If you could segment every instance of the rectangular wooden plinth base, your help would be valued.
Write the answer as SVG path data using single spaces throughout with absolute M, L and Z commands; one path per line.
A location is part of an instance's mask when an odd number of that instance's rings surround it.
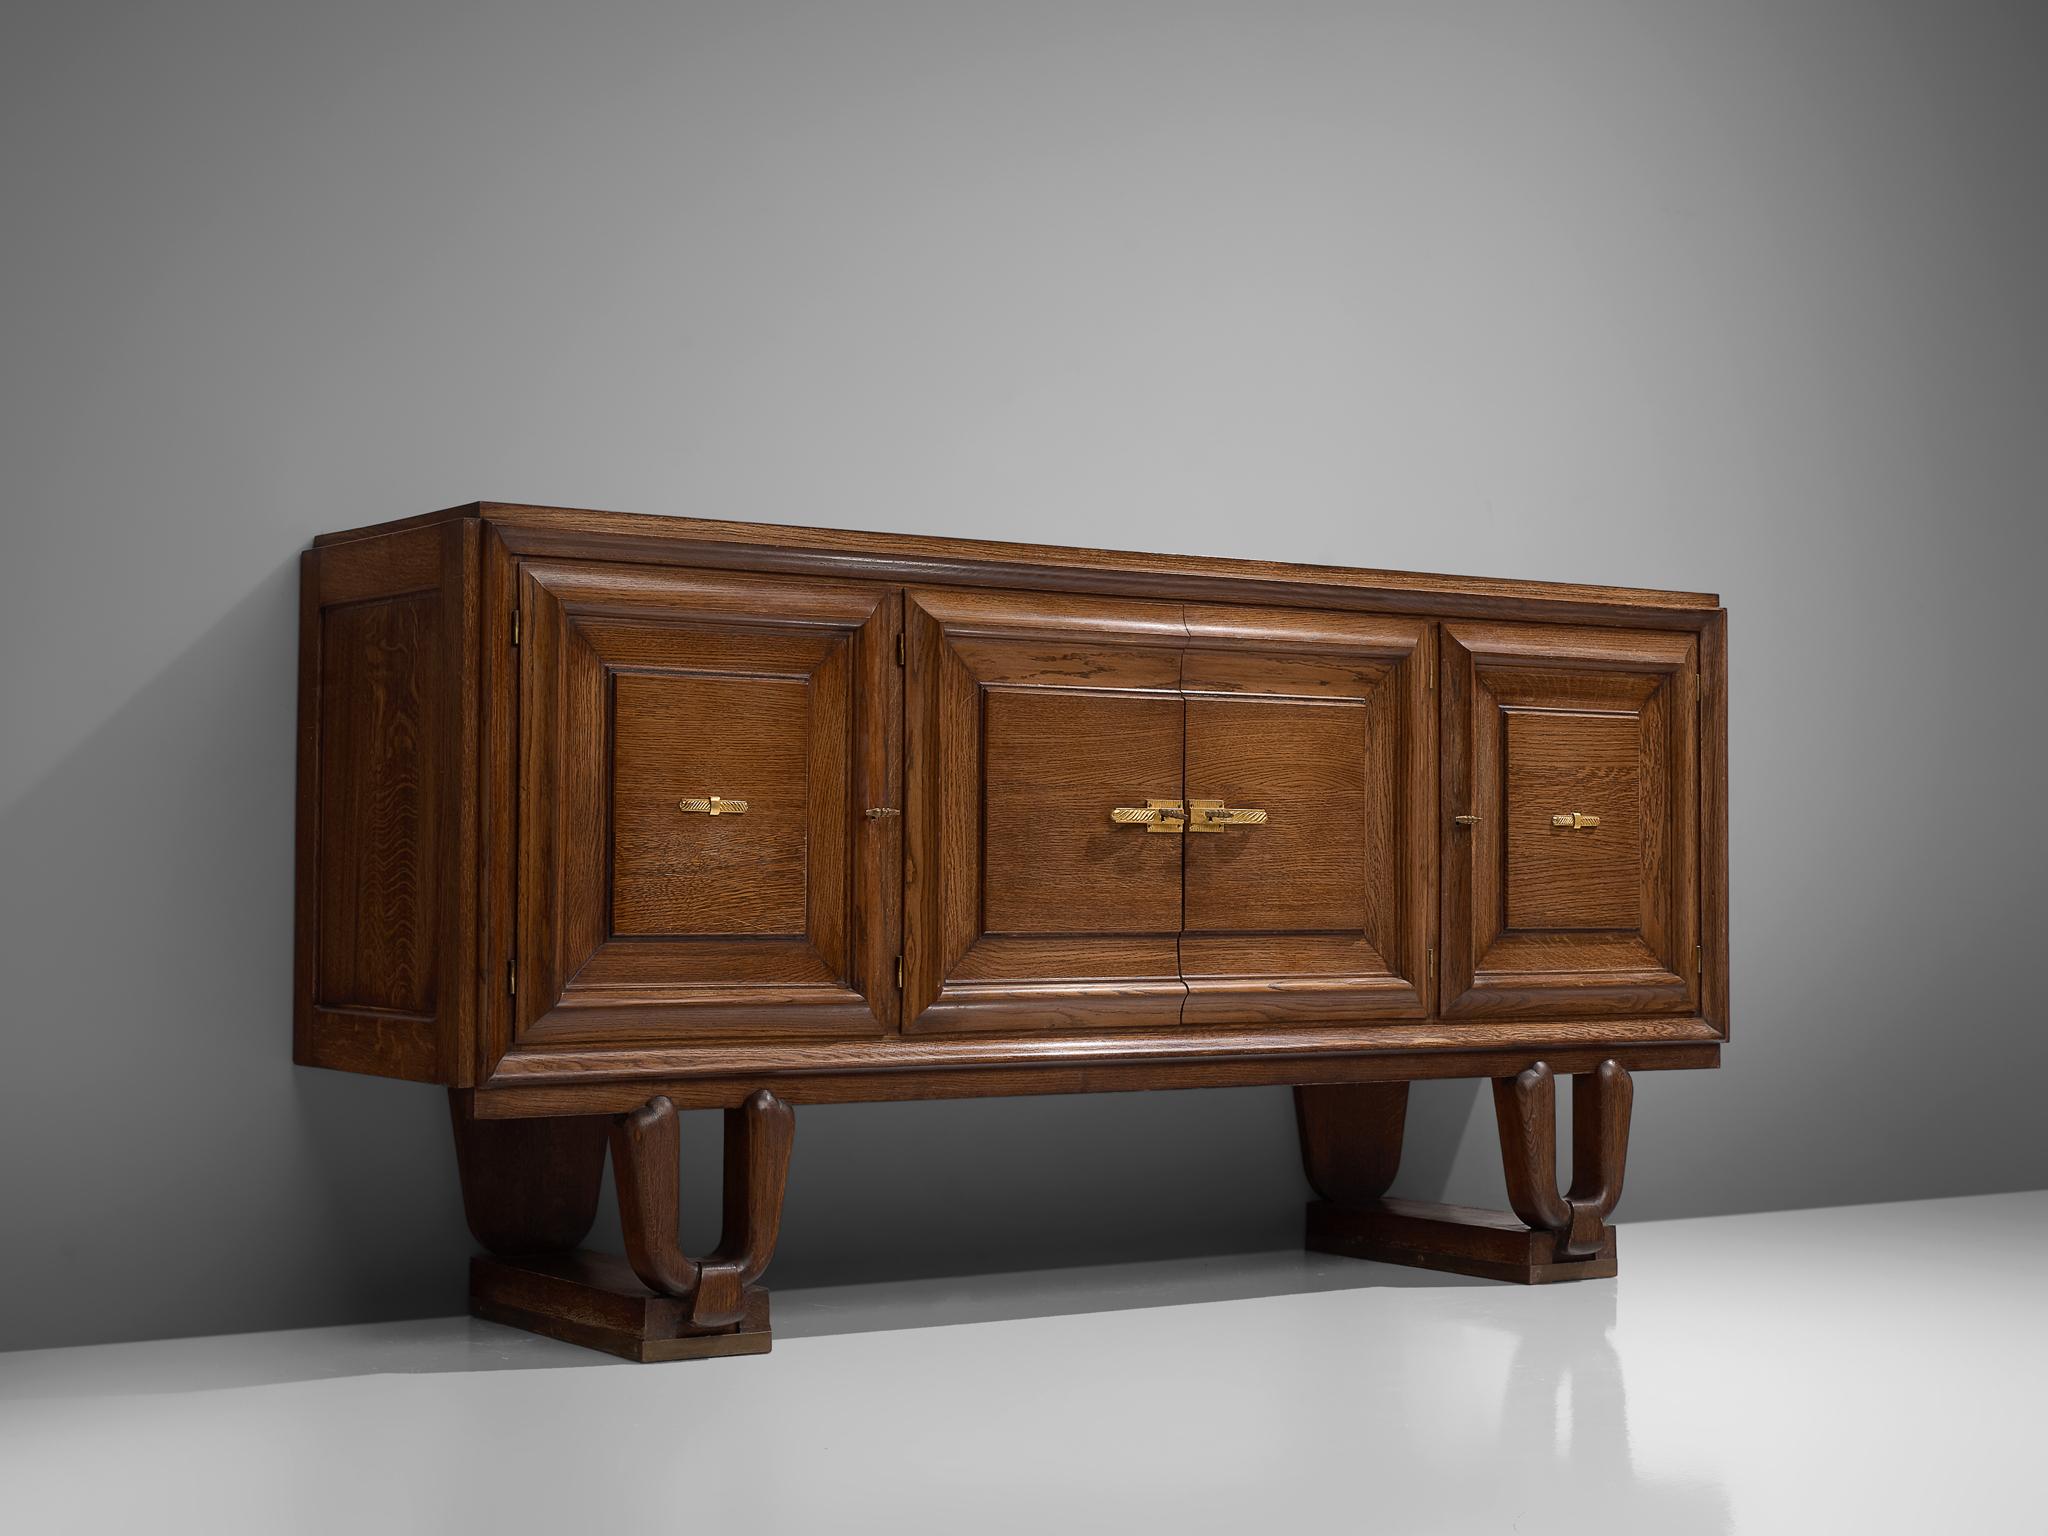
M 470 1262 L 470 1310 L 473 1315 L 644 1363 L 768 1353 L 772 1342 L 768 1291 L 758 1288 L 747 1292 L 747 1314 L 741 1323 L 712 1331 L 693 1328 L 686 1320 L 686 1304 L 648 1291 L 621 1256 L 583 1251 L 518 1258 L 477 1255 Z
M 1355 1208 L 1314 1201 L 1307 1206 L 1305 1247 L 1314 1251 L 1527 1284 L 1614 1277 L 1617 1273 L 1616 1234 L 1610 1226 L 1600 1252 L 1583 1259 L 1557 1260 L 1555 1235 L 1531 1230 L 1509 1213 L 1429 1202 L 1388 1198 L 1371 1207 Z

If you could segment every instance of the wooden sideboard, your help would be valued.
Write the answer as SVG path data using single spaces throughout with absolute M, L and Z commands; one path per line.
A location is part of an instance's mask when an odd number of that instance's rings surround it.
M 1109 552 L 479 504 L 320 537 L 302 561 L 294 1059 L 446 1087 L 476 1258 L 470 1288 L 475 1312 L 640 1359 L 759 1352 L 770 1340 L 763 1272 L 774 1247 L 798 1104 L 1265 1083 L 1294 1085 L 1315 1248 L 1529 1282 L 1610 1275 L 1635 1070 L 1715 1067 L 1727 1030 L 1725 613 L 1710 595 Z M 1410 1080 L 1491 1078 L 1512 1216 L 1391 1197 Z M 725 1110 L 724 1238 L 701 1260 L 677 1247 L 678 1110 Z M 582 1251 L 610 1153 L 628 1250 L 623 1259 Z M 1558 1188 L 1554 1077 L 1573 1078 L 1573 1180 Z

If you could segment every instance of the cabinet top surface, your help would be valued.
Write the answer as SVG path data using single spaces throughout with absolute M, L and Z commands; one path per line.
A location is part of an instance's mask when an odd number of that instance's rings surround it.
M 501 528 L 543 531 L 562 538 L 587 538 L 596 554 L 610 541 L 646 541 L 804 552 L 854 561 L 916 562 L 932 569 L 899 571 L 903 579 L 943 579 L 950 567 L 984 576 L 1012 567 L 1023 581 L 1034 568 L 1117 577 L 1119 584 L 1157 582 L 1163 592 L 1178 583 L 1224 581 L 1388 594 L 1390 598 L 1488 599 L 1700 613 L 1720 607 L 1720 597 L 1710 593 L 1423 573 L 1187 555 L 1169 555 L 923 535 L 903 535 L 650 514 L 633 514 L 495 502 L 474 502 L 410 518 L 323 534 L 314 539 L 315 547 L 463 519 L 479 518 Z

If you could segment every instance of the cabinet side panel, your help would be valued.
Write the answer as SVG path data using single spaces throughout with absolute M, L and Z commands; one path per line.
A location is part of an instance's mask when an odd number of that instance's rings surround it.
M 1703 949 L 1702 1016 L 1727 1039 L 1730 1028 L 1730 967 L 1728 897 L 1728 695 L 1727 612 L 1721 609 L 1711 617 L 1702 636 L 1700 712 L 1700 875 L 1702 894 L 1701 942 Z
M 460 941 L 462 856 L 472 846 L 459 760 L 473 734 L 462 717 L 471 580 L 464 557 L 474 532 L 460 523 L 315 551 L 302 566 L 297 999 L 294 1057 L 302 1063 L 436 1082 L 449 1081 L 450 1035 L 460 1028 L 468 971 Z
M 441 671 L 436 639 L 442 625 L 441 594 L 430 591 L 325 608 L 320 615 L 317 944 L 314 984 L 315 1006 L 431 1015 L 435 1010 L 437 874 L 432 830 L 443 731 L 438 717 Z

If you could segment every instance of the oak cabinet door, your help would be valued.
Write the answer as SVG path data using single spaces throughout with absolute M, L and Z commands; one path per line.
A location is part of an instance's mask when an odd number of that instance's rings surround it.
M 1186 785 L 1191 819 L 1183 841 L 1185 909 L 1181 957 L 1188 1022 L 1221 1024 L 1422 1017 L 1428 1013 L 1428 941 L 1435 730 L 1430 695 L 1430 626 L 1420 621 L 1329 613 L 1190 606 L 1182 688 L 1187 701 Z
M 898 603 L 889 589 L 823 581 L 560 562 L 520 567 L 516 1034 L 524 1045 L 659 1043 L 729 1033 L 876 1035 L 894 1024 L 894 829 L 863 810 L 894 803 L 889 789 Z
M 1180 1018 L 1181 834 L 1147 830 L 1159 820 L 1112 818 L 1118 807 L 1141 819 L 1153 801 L 1181 804 L 1185 709 L 1178 688 L 1183 632 L 1178 605 L 1051 595 L 916 590 L 906 594 L 907 682 L 905 873 L 906 1032 L 1171 1025 Z
M 1692 1011 L 1698 1009 L 1697 639 L 1689 634 L 1534 625 L 1452 623 L 1443 627 L 1443 925 L 1442 1010 L 1445 1017 L 1588 1017 Z

